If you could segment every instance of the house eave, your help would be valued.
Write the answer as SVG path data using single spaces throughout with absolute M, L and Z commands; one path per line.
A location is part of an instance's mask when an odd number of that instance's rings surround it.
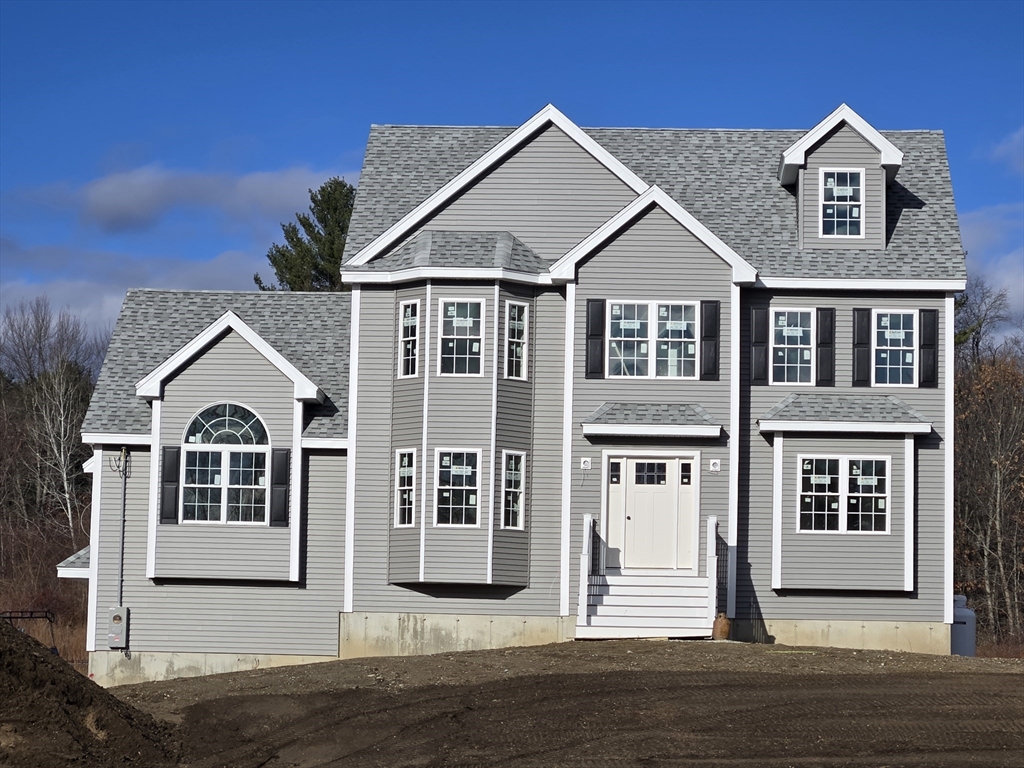
M 593 424 L 583 423 L 582 427 L 583 435 L 587 437 L 676 437 L 699 438 L 719 438 L 723 429 L 720 425 L 683 425 L 661 424 Z
M 760 433 L 812 432 L 817 433 L 866 433 L 889 434 L 929 434 L 932 430 L 932 424 L 919 422 L 883 422 L 849 421 L 808 421 L 767 419 L 757 421 Z

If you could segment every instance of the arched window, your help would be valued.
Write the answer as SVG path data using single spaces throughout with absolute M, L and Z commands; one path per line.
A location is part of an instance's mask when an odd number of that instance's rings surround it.
M 182 522 L 267 524 L 267 499 L 269 442 L 265 426 L 257 415 L 245 407 L 230 403 L 222 403 L 208 407 L 195 416 L 185 432 L 181 516 Z M 246 446 L 241 449 L 228 446 Z

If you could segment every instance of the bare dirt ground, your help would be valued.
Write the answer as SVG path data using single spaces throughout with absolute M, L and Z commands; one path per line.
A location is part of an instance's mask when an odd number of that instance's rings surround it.
M 164 727 L 165 761 L 127 763 L 115 754 L 95 750 L 85 759 L 31 763 L 27 754 L 11 752 L 13 765 L 180 765 L 193 767 L 432 766 L 1011 766 L 1024 767 L 1024 660 L 966 659 L 882 652 L 744 645 L 734 643 L 617 641 L 572 643 L 531 648 L 347 661 L 111 688 L 121 702 L 150 715 Z

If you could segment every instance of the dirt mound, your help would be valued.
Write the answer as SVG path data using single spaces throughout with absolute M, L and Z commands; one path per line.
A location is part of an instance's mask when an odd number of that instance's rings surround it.
M 150 716 L 121 701 L 96 684 L 76 672 L 72 667 L 34 640 L 4 621 L 0 621 L 0 764 L 14 767 L 74 765 L 103 767 L 117 765 L 162 766 L 175 764 L 169 731 Z

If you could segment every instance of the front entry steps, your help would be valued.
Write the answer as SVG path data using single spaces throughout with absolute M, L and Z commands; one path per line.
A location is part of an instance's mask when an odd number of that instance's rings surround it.
M 588 579 L 585 625 L 581 616 L 576 628 L 576 639 L 604 639 L 670 637 L 702 638 L 711 636 L 714 613 L 709 603 L 709 583 L 707 578 L 666 571 L 635 573 L 610 570 L 607 574 L 591 574 Z

